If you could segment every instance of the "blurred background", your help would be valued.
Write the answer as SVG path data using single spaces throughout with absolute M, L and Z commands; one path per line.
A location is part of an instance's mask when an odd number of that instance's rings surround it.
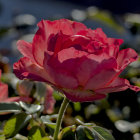
M 119 38 L 124 39 L 124 43 L 121 48 L 131 48 L 135 49 L 140 54 L 140 1 L 138 0 L 71 0 L 0 0 L 0 69 L 6 74 L 12 72 L 12 64 L 21 56 L 16 47 L 16 43 L 19 39 L 28 41 L 32 41 L 33 36 L 37 29 L 36 25 L 41 19 L 56 20 L 54 19 L 66 18 L 77 21 L 82 22 L 88 26 L 89 28 L 96 29 L 97 27 L 101 27 L 108 37 Z M 71 103 L 66 113 L 66 119 L 64 125 L 70 125 L 74 123 L 73 119 L 77 117 L 86 122 L 94 122 L 101 126 L 111 130 L 116 140 L 140 140 L 140 93 L 135 93 L 131 90 L 127 90 L 122 92 L 110 94 L 107 99 L 90 103 Z M 121 76 L 129 79 L 131 83 L 140 86 L 140 60 L 132 64 L 123 72 Z M 61 99 L 55 97 L 56 100 L 58 100 L 55 105 L 56 110 L 55 108 L 54 112 L 56 112 L 60 105 Z M 11 85 L 9 92 L 9 96 L 13 90 Z

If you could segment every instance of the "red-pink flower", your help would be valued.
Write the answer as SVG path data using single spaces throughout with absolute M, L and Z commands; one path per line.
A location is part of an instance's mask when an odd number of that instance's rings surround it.
M 107 38 L 107 37 L 100 27 L 95 30 L 89 29 L 81 23 L 72 21 L 66 19 L 62 19 L 53 21 L 43 20 L 37 24 L 39 28 L 34 37 L 32 43 L 27 42 L 23 41 L 18 41 L 17 45 L 19 50 L 24 56 L 18 62 L 13 65 L 14 72 L 18 78 L 23 79 L 25 78 L 48 83 L 64 93 L 68 99 L 77 102 L 91 101 L 104 98 L 108 93 L 121 91 L 130 88 L 136 91 L 140 90 L 138 87 L 130 85 L 129 81 L 125 79 L 119 78 L 119 74 L 126 68 L 126 66 L 132 62 L 137 60 L 138 56 L 134 50 L 130 48 L 122 50 L 119 50 L 119 46 L 123 43 L 122 39 Z
M 16 97 L 8 97 L 8 85 L 1 82 L 0 83 L 0 102 L 16 102 L 21 101 L 30 102 L 32 99 L 28 97 L 18 97 L 20 96 Z M 0 71 L 0 80 L 1 78 L 1 69 Z

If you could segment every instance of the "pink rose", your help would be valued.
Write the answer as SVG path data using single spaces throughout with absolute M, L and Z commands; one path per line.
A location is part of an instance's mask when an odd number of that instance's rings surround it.
M 16 97 L 8 97 L 8 85 L 1 82 L 0 83 L 0 102 L 19 102 L 17 101 L 31 102 L 32 100 L 32 99 L 28 97 L 18 97 L 20 96 Z M 1 78 L 1 69 L 0 71 L 0 80 Z
M 18 78 L 23 79 L 25 78 L 48 83 L 53 86 L 58 90 L 63 92 L 66 96 L 66 97 L 72 101 L 78 102 L 91 101 L 104 98 L 108 93 L 121 91 L 130 88 L 136 91 L 140 90 L 138 87 L 130 85 L 129 81 L 118 77 L 122 71 L 126 68 L 126 66 L 132 62 L 137 60 L 138 56 L 134 50 L 130 48 L 122 50 L 119 50 L 119 46 L 123 43 L 122 39 L 107 38 L 102 29 L 98 28 L 95 30 L 89 29 L 81 23 L 72 21 L 64 19 L 52 21 L 44 20 L 38 23 L 39 28 L 33 39 L 31 43 L 23 41 L 18 41 L 17 45 L 19 50 L 24 56 L 13 66 L 14 72 Z

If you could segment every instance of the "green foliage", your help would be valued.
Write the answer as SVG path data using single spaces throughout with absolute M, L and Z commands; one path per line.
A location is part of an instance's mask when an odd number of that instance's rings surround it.
M 18 134 L 11 140 L 28 140 L 28 138 L 22 135 Z
M 78 126 L 76 130 L 76 134 L 77 140 L 94 140 L 94 134 L 93 136 L 92 131 L 89 131 L 88 127 L 80 125 L 81 126 Z
M 41 139 L 45 136 L 45 132 L 41 129 L 42 128 L 38 126 L 34 126 L 34 128 L 33 126 L 29 132 L 28 139 L 31 140 L 43 140 Z
M 4 133 L 4 136 L 5 134 L 6 138 L 9 138 L 14 136 L 28 123 L 31 118 L 31 116 L 24 113 L 20 113 L 18 114 L 17 114 L 10 118 L 6 123 L 4 127 L 4 131 L 3 129 Z
M 49 131 L 50 135 L 53 135 L 56 125 L 56 123 L 54 123 L 50 120 L 55 118 L 56 120 L 57 115 L 47 115 L 45 116 L 41 116 L 41 120 L 43 123 L 44 124 L 45 124 L 47 130 Z
M 44 137 L 40 140 L 53 140 L 49 137 Z
M 75 138 L 75 133 L 76 127 L 74 124 L 73 126 L 69 126 L 64 128 L 65 129 L 62 129 L 61 133 L 60 131 L 58 138 L 59 136 L 59 140 L 74 140 Z
M 75 111 L 80 111 L 81 110 L 81 106 L 80 102 L 76 102 L 74 103 L 73 103 Z
M 0 103 L 0 115 L 1 113 L 14 112 L 20 112 L 21 111 L 21 107 L 20 107 L 19 103 L 15 102 L 10 102 L 12 103 Z
M 23 102 L 20 101 L 19 103 L 22 108 L 26 111 L 31 114 L 35 113 L 41 110 L 42 106 L 41 108 L 41 105 L 27 104 Z
M 2 134 L 0 134 L 0 140 L 5 140 L 5 136 Z
M 95 132 L 95 133 L 98 137 L 100 140 L 116 140 L 114 138 L 109 131 L 104 128 L 98 126 L 94 126 L 93 128 L 92 126 L 92 131 Z
M 77 129 L 75 125 L 66 127 L 67 128 L 62 129 L 60 133 L 59 134 L 59 140 L 115 140 L 114 138 L 108 130 L 104 128 L 97 126 L 96 127 L 94 123 L 93 126 L 91 123 L 87 124 L 89 123 L 85 123 L 85 124 L 77 126 Z
M 60 100 L 61 101 L 63 99 L 60 92 L 56 91 L 54 91 L 53 94 L 54 98 L 58 101 Z
M 54 119 L 56 121 L 58 114 L 41 116 L 39 117 L 37 113 L 41 114 L 40 113 L 42 112 L 42 108 L 41 105 L 27 104 L 23 102 L 15 103 L 17 102 L 13 103 L 1 103 L 0 110 L 2 112 L 25 112 L 16 114 L 7 121 L 6 122 L 4 126 L 3 132 L 4 133 L 0 135 L 0 139 L 4 140 L 6 136 L 6 138 L 12 138 L 13 136 L 13 140 L 18 140 L 22 138 L 24 140 L 28 139 L 27 138 L 26 136 L 21 136 L 23 135 L 18 134 L 22 128 L 26 129 L 28 128 L 23 128 L 27 125 L 25 124 L 30 124 L 32 121 L 37 122 L 32 125 L 29 126 L 31 127 L 30 129 L 28 137 L 29 140 L 51 140 L 51 138 L 46 136 L 46 135 L 51 136 L 53 136 L 54 131 L 56 127 L 56 123 L 54 123 Z M 59 140 L 96 140 L 97 137 L 98 139 L 99 140 L 114 140 L 114 139 L 110 132 L 102 127 L 96 126 L 96 124 L 92 123 L 85 123 L 77 119 L 77 123 L 82 125 L 78 126 L 76 126 L 74 125 L 63 128 L 59 134 Z M 45 131 L 46 129 L 46 133 Z

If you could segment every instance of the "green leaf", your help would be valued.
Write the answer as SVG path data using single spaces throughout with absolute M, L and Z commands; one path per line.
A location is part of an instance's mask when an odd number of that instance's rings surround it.
M 48 124 L 52 123 L 53 124 L 50 119 L 49 115 L 45 115 L 47 116 L 41 116 L 41 120 L 44 124 Z
M 58 114 L 54 114 L 52 115 L 48 115 L 50 119 L 50 120 L 55 119 L 59 118 L 58 117 Z
M 48 123 L 47 122 L 46 127 L 48 130 L 51 136 L 52 135 L 54 134 L 55 127 L 56 129 L 56 123 Z
M 111 133 L 106 129 L 98 126 L 96 126 L 92 127 L 93 130 L 100 140 L 115 140 Z
M 53 122 L 50 120 L 57 119 L 58 115 L 59 114 L 53 114 L 55 115 L 51 115 L 41 116 L 41 119 L 44 124 L 51 123 Z
M 63 96 L 60 95 L 62 94 L 57 91 L 54 91 L 53 94 L 53 98 L 54 96 L 55 100 L 59 101 L 63 99 Z
M 94 134 L 87 126 L 83 126 L 81 125 L 79 126 L 78 126 L 76 130 L 76 134 L 77 140 L 95 140 Z
M 46 129 L 51 136 L 53 136 L 55 128 L 56 128 L 56 124 L 54 123 L 47 123 L 46 125 Z
M 88 128 L 90 127 L 85 127 L 84 132 L 85 132 L 88 139 L 91 140 L 95 140 L 95 134 Z
M 14 102 L 10 103 L 0 103 L 0 113 L 13 112 L 20 112 L 21 110 L 21 108 L 19 104 L 20 103 Z
M 20 101 L 19 103 L 20 105 L 23 109 L 31 114 L 35 113 L 41 110 L 42 109 L 41 105 L 27 104 L 23 102 Z
M 48 137 L 44 137 L 40 140 L 52 140 L 52 139 Z
M 75 112 L 76 111 L 80 111 L 81 110 L 81 106 L 80 102 L 75 102 L 73 103 L 74 107 Z
M 28 138 L 22 135 L 18 134 L 13 138 L 16 140 L 28 140 Z
M 29 132 L 28 139 L 31 140 L 40 140 L 45 136 L 45 132 L 38 126 L 34 126 L 34 128 L 33 126 Z
M 73 126 L 69 126 L 64 128 L 65 129 L 62 129 L 61 133 L 60 131 L 58 138 L 59 136 L 59 140 L 74 140 L 75 138 L 75 133 L 76 127 L 74 124 Z
M 45 124 L 53 129 L 55 129 L 56 125 L 56 123 L 54 123 L 50 120 L 54 117 L 56 117 L 56 115 L 47 115 L 45 116 L 41 116 L 41 121 Z
M 0 134 L 0 140 L 5 140 L 5 136 L 2 134 Z
M 79 118 L 76 118 L 76 122 L 81 125 L 86 126 L 96 126 L 96 124 L 92 123 L 86 123 L 82 122 Z
M 6 123 L 4 127 L 4 133 L 7 139 L 8 138 L 15 136 L 27 123 L 28 123 L 31 118 L 31 116 L 24 113 L 21 113 L 17 114 L 10 118 Z
M 45 116 L 41 116 L 41 121 L 45 124 L 47 129 L 51 135 L 53 135 L 56 125 L 56 123 L 54 123 L 50 120 L 53 118 L 56 118 L 58 116 L 56 115 L 47 115 Z
M 83 123 L 79 118 L 76 118 L 76 122 L 79 124 L 84 125 L 84 121 Z

